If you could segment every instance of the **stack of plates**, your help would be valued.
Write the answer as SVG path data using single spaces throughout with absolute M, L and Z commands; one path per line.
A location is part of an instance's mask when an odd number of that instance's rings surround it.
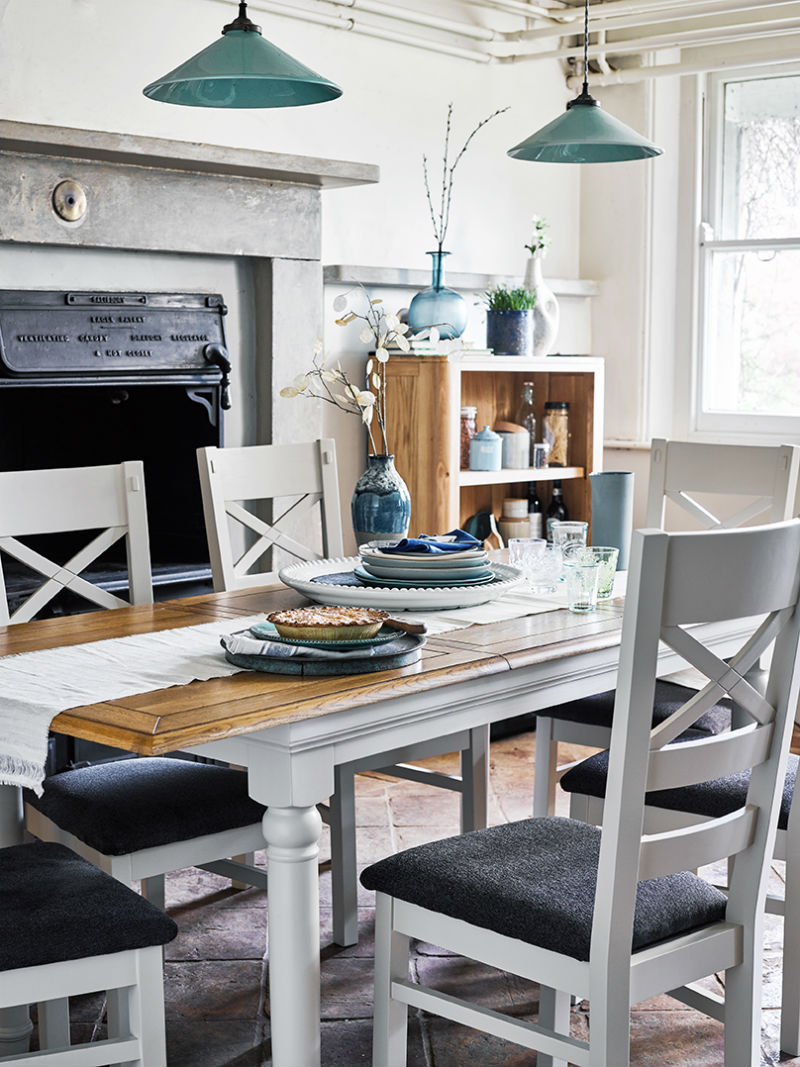
M 390 548 L 382 548 L 373 542 L 360 547 L 360 563 L 354 567 L 354 574 L 364 583 L 377 586 L 397 587 L 413 587 L 478 586 L 492 582 L 495 577 L 490 567 L 486 551 L 481 547 L 439 554 L 417 553 L 392 553 Z

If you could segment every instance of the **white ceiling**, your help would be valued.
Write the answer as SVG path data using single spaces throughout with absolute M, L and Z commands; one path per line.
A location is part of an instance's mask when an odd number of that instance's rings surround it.
M 636 80 L 664 73 L 717 69 L 724 66 L 788 62 L 800 58 L 800 0 L 590 0 L 590 57 L 594 71 L 593 85 Z M 250 0 L 251 12 L 261 10 L 415 47 L 453 55 L 478 64 L 531 62 L 557 58 L 564 61 L 566 73 L 580 74 L 583 48 L 583 0 L 302 0 Z M 234 9 L 235 0 L 220 0 Z

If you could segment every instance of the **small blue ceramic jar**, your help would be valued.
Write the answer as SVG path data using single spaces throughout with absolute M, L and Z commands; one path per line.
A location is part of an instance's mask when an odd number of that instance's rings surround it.
M 485 471 L 499 471 L 502 466 L 502 437 L 487 425 L 470 439 L 470 470 Z

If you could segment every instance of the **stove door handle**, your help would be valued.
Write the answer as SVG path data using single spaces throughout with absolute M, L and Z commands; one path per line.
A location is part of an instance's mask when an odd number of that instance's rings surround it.
M 231 364 L 227 350 L 224 346 L 218 343 L 212 343 L 206 345 L 203 351 L 204 357 L 207 362 L 217 366 L 221 372 L 221 407 L 226 410 L 231 408 L 230 385 L 229 377 L 231 370 Z

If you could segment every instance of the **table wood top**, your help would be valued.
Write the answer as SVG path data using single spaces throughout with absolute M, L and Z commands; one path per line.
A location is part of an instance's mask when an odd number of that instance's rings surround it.
M 149 755 L 156 755 L 226 737 L 324 715 L 556 659 L 612 647 L 619 644 L 623 601 L 617 598 L 588 615 L 575 615 L 563 609 L 482 626 L 478 625 L 429 637 L 418 663 L 382 672 L 338 677 L 303 677 L 250 672 L 177 686 L 62 712 L 52 722 L 55 731 Z M 263 613 L 308 603 L 301 595 L 280 585 L 56 618 L 0 628 L 0 656 L 140 634 Z

